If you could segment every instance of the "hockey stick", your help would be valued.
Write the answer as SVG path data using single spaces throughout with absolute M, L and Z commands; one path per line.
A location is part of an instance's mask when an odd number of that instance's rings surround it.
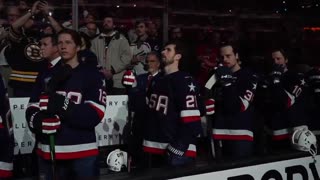
M 210 143 L 211 154 L 213 158 L 216 158 L 215 148 L 214 141 L 211 136 L 212 136 L 212 126 L 211 117 L 207 115 L 206 117 L 207 129 L 206 128 L 208 139 Z M 210 93 L 208 92 L 211 91 L 212 87 L 216 84 L 217 81 L 216 76 L 217 75 L 213 74 L 206 83 L 205 85 L 206 91 L 206 95 L 207 97 Z
M 55 93 L 55 92 L 59 87 L 64 82 L 70 77 L 72 71 L 72 67 L 68 65 L 64 64 L 62 69 L 52 76 L 46 87 L 45 91 L 49 96 Z M 50 134 L 49 137 L 50 155 L 50 157 L 52 165 L 52 174 L 53 180 L 57 180 L 56 171 L 56 167 L 55 148 L 55 136 L 54 134 Z
M 52 164 L 52 172 L 53 180 L 57 180 L 56 171 L 56 166 L 55 151 L 55 136 L 52 134 L 49 135 L 50 151 L 50 156 Z

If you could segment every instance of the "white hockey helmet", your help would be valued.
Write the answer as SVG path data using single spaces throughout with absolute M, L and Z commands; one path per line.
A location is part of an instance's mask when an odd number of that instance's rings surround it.
M 125 166 L 127 166 L 127 152 L 123 151 L 119 150 L 121 149 L 117 149 L 113 151 L 109 153 L 109 154 L 106 161 L 107 164 L 109 169 L 116 172 L 120 172 L 122 167 Z
M 295 130 L 292 136 L 292 144 L 294 148 L 301 151 L 305 151 L 310 153 L 313 157 L 317 155 L 317 140 L 315 136 L 310 130 L 304 129 L 299 129 Z

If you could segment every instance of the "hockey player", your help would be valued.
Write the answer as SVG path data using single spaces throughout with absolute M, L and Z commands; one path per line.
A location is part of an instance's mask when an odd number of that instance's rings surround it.
M 206 101 L 207 115 L 212 115 L 212 137 L 217 146 L 215 146 L 217 151 L 217 158 L 226 158 L 237 159 L 251 156 L 253 152 L 253 106 L 251 105 L 255 92 L 257 84 L 255 75 L 247 69 L 241 68 L 238 51 L 235 45 L 231 43 L 223 43 L 219 49 L 222 63 L 216 69 L 215 74 L 217 82 L 213 87 L 210 92 L 212 96 Z
M 41 85 L 42 94 L 36 94 L 31 98 L 30 103 L 26 112 L 26 117 L 29 127 L 36 135 L 38 142 L 37 152 L 39 156 L 39 175 L 48 179 L 52 179 L 52 163 L 50 159 L 49 135 L 55 134 L 55 143 L 56 173 L 57 179 L 95 178 L 99 175 L 98 154 L 98 150 L 95 133 L 95 127 L 102 119 L 104 115 L 106 100 L 106 93 L 102 74 L 95 68 L 79 63 L 77 53 L 80 49 L 81 41 L 79 34 L 72 30 L 63 30 L 58 35 L 58 47 L 63 63 L 59 66 L 53 72 L 41 77 Z
M 162 52 L 162 58 L 164 65 L 164 69 L 165 75 L 159 79 L 155 85 L 148 91 L 148 108 L 147 119 L 144 137 L 143 146 L 145 152 L 151 154 L 151 157 L 159 157 L 159 161 L 163 161 L 166 154 L 167 154 L 167 162 L 169 165 L 176 166 L 185 165 L 191 163 L 194 159 L 196 155 L 196 138 L 202 132 L 200 118 L 200 113 L 198 105 L 199 88 L 197 86 L 193 78 L 187 73 L 180 71 L 178 67 L 179 63 L 183 57 L 183 45 L 179 42 L 169 42 L 167 44 Z
M 0 74 L 0 140 L 1 144 L 0 153 L 0 179 L 3 180 L 12 178 L 13 174 L 12 172 L 13 170 L 13 157 L 14 143 L 12 125 L 11 119 L 6 119 L 6 114 L 9 108 L 8 103 L 8 101 L 4 84 L 2 80 L 2 76 Z
M 304 110 L 304 105 L 305 81 L 302 74 L 297 73 L 292 71 L 288 69 L 288 58 L 284 50 L 280 49 L 274 49 L 271 54 L 273 61 L 273 68 L 271 72 L 267 78 L 267 82 L 266 86 L 269 99 L 269 103 L 266 106 L 266 111 L 268 111 L 266 119 L 267 121 L 267 125 L 270 131 L 272 142 L 272 147 L 277 150 L 290 147 L 290 143 L 289 139 L 293 131 L 300 128 L 307 129 L 306 122 L 305 123 L 306 118 Z

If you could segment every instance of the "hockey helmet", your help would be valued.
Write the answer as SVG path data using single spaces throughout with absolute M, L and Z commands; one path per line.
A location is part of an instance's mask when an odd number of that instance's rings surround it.
M 317 140 L 315 136 L 310 130 L 304 129 L 299 129 L 295 130 L 292 136 L 292 144 L 294 148 L 301 151 L 305 151 L 310 153 L 313 157 L 317 155 Z
M 109 154 L 106 161 L 107 164 L 109 169 L 116 172 L 120 172 L 122 167 L 125 166 L 127 166 L 127 152 L 123 151 L 119 150 L 121 149 L 117 149 L 113 151 L 109 153 Z

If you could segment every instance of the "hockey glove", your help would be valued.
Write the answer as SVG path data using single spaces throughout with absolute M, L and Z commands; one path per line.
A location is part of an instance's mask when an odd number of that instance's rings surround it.
M 232 73 L 230 69 L 230 68 L 227 67 L 222 65 L 223 64 L 219 64 L 219 65 L 216 69 L 215 73 L 219 83 L 223 86 L 229 86 L 233 83 L 234 79 L 233 75 L 232 77 Z
M 271 73 L 270 74 L 271 78 L 271 82 L 274 84 L 276 84 L 280 83 L 280 80 L 282 75 L 284 71 L 284 66 L 282 65 L 275 64 L 273 67 L 273 69 Z
M 213 99 L 208 99 L 208 101 L 207 99 L 205 103 L 206 105 L 206 115 L 211 115 L 215 113 L 215 100 Z
M 48 113 L 55 114 L 59 115 L 62 119 L 64 119 L 68 117 L 70 117 L 70 115 L 75 104 L 68 98 L 62 95 L 55 93 L 49 96 L 48 106 L 47 109 Z
M 29 123 L 30 127 L 34 129 L 37 133 L 38 132 L 45 134 L 51 134 L 56 133 L 59 128 L 60 128 L 61 122 L 59 116 L 55 115 L 50 115 L 48 112 L 44 111 L 38 111 L 40 112 L 36 112 L 34 115 L 33 114 Z
M 135 87 L 136 85 L 136 79 L 134 74 L 133 71 L 129 70 L 127 70 L 124 74 L 123 78 L 123 82 L 122 80 L 124 86 L 129 87 Z

